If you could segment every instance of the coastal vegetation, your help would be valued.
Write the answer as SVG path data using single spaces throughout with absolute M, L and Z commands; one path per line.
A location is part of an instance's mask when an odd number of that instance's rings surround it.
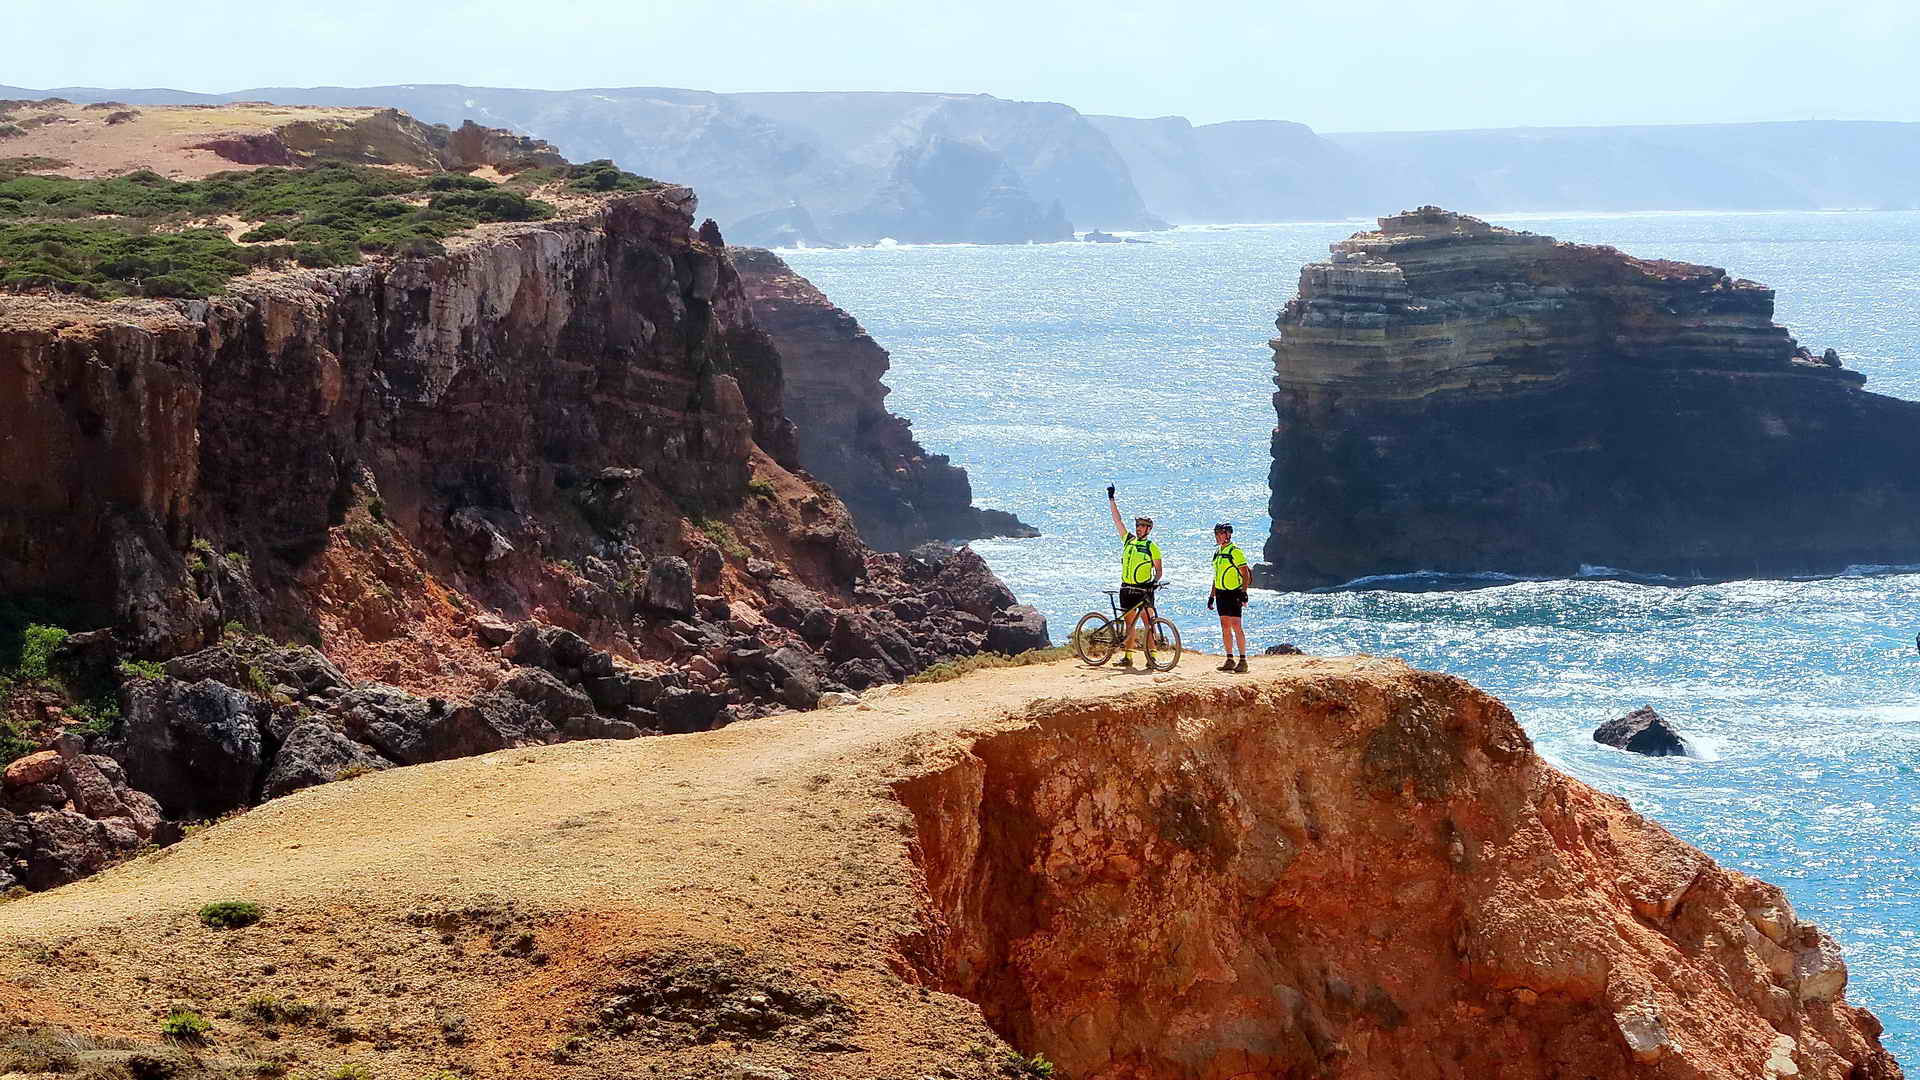
M 539 220 L 554 214 L 552 205 L 483 178 L 453 173 L 419 176 L 366 166 L 324 165 L 308 169 L 271 168 L 221 173 L 200 181 L 173 181 L 145 169 L 109 179 L 76 179 L 27 173 L 32 161 L 9 159 L 0 163 L 0 289 L 44 289 L 98 298 L 127 296 L 202 297 L 220 293 L 232 278 L 263 266 L 329 267 L 356 264 L 368 255 L 420 256 L 442 252 L 442 240 L 482 223 Z M 603 181 L 604 171 L 590 170 L 566 183 L 610 184 L 593 190 L 626 190 L 627 173 Z

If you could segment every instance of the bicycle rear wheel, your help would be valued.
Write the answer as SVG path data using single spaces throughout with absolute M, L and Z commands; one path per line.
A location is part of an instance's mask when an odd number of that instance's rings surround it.
M 1182 654 L 1182 644 L 1178 628 L 1170 621 L 1156 616 L 1151 623 L 1150 631 L 1147 635 L 1146 659 L 1149 669 L 1159 671 L 1171 671 L 1178 663 Z
M 1076 625 L 1071 638 L 1075 653 L 1082 661 L 1091 666 L 1101 666 L 1111 659 L 1119 644 L 1120 635 L 1113 620 L 1096 612 L 1090 612 L 1082 616 Z

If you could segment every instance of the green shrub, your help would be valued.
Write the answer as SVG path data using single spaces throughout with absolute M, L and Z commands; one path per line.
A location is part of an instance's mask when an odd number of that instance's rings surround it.
M 776 493 L 776 489 L 770 481 L 757 476 L 747 481 L 746 488 L 747 493 L 754 496 L 765 498 L 772 498 Z
M 1006 1071 L 1017 1077 L 1045 1080 L 1055 1075 L 1055 1065 L 1042 1054 L 1037 1053 L 1030 1056 L 1022 1055 L 1015 1051 L 1008 1051 L 1005 1061 Z
M 70 636 L 68 631 L 60 627 L 41 624 L 32 624 L 27 627 L 22 635 L 19 659 L 15 674 L 18 679 L 29 681 L 47 680 L 52 674 L 52 659 L 57 648 Z
M 196 1012 L 190 1009 L 175 1007 L 161 1024 L 161 1034 L 167 1038 L 190 1043 L 202 1043 L 213 1026 Z
M 431 255 L 445 250 L 438 242 L 482 222 L 536 220 L 552 216 L 552 207 L 476 177 L 416 177 L 365 166 L 325 165 L 310 169 L 269 168 L 219 174 L 201 181 L 172 181 L 146 170 L 111 179 L 86 180 L 0 171 L 0 289 L 44 288 L 99 297 L 130 295 L 193 297 L 217 293 L 232 278 L 257 267 L 292 262 L 309 267 L 347 266 L 361 261 L 364 252 Z M 187 222 L 228 213 L 254 225 L 235 243 L 223 229 L 177 227 Z M 400 197 L 429 194 L 426 207 Z
M 137 680 L 152 680 L 164 677 L 164 665 L 157 661 L 151 661 L 134 659 L 121 661 L 117 666 L 117 670 L 122 678 L 130 681 Z
M 263 912 L 259 905 L 245 901 L 222 901 L 207 904 L 198 911 L 198 918 L 201 923 L 209 928 L 235 929 L 253 925 L 261 920 Z

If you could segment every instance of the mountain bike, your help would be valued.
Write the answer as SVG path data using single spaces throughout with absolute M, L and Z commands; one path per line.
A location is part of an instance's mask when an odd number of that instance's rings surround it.
M 1119 590 L 1104 590 L 1109 599 L 1111 616 L 1091 611 L 1082 616 L 1076 625 L 1071 638 L 1076 655 L 1089 666 L 1099 666 L 1108 662 L 1116 651 L 1123 647 L 1126 639 L 1126 620 L 1118 605 Z M 1147 669 L 1155 671 L 1170 671 L 1177 665 L 1182 653 L 1180 633 L 1172 622 L 1159 616 L 1155 604 L 1156 590 L 1166 584 L 1165 580 L 1137 586 L 1147 591 L 1147 599 L 1131 610 L 1143 610 L 1135 631 L 1143 647 Z

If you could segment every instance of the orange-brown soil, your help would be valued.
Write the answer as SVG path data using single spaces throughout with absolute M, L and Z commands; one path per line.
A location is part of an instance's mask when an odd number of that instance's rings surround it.
M 440 1067 L 479 1077 L 949 1078 L 1021 1075 L 1007 1051 L 1045 1054 L 1072 1080 L 1257 1077 L 1898 1077 L 1870 1014 L 1843 1001 L 1844 971 L 1824 934 L 1797 920 L 1777 890 L 1715 864 L 1627 808 L 1544 765 L 1504 706 L 1457 680 L 1374 659 L 1264 658 L 1248 677 L 1213 673 L 1197 658 L 1163 677 L 1052 663 L 876 692 L 858 705 L 770 717 L 699 735 L 557 745 L 399 769 L 301 791 L 93 878 L 0 907 L 0 1002 L 15 1027 L 151 1039 L 169 1005 L 190 1004 L 215 1022 L 206 1060 L 279 1059 L 296 1068 L 365 1063 L 376 1077 L 424 1077 Z M 213 900 L 255 900 L 266 918 L 239 931 L 204 928 L 193 913 Z M 298 1020 L 249 1015 L 257 994 L 321 1007 Z

